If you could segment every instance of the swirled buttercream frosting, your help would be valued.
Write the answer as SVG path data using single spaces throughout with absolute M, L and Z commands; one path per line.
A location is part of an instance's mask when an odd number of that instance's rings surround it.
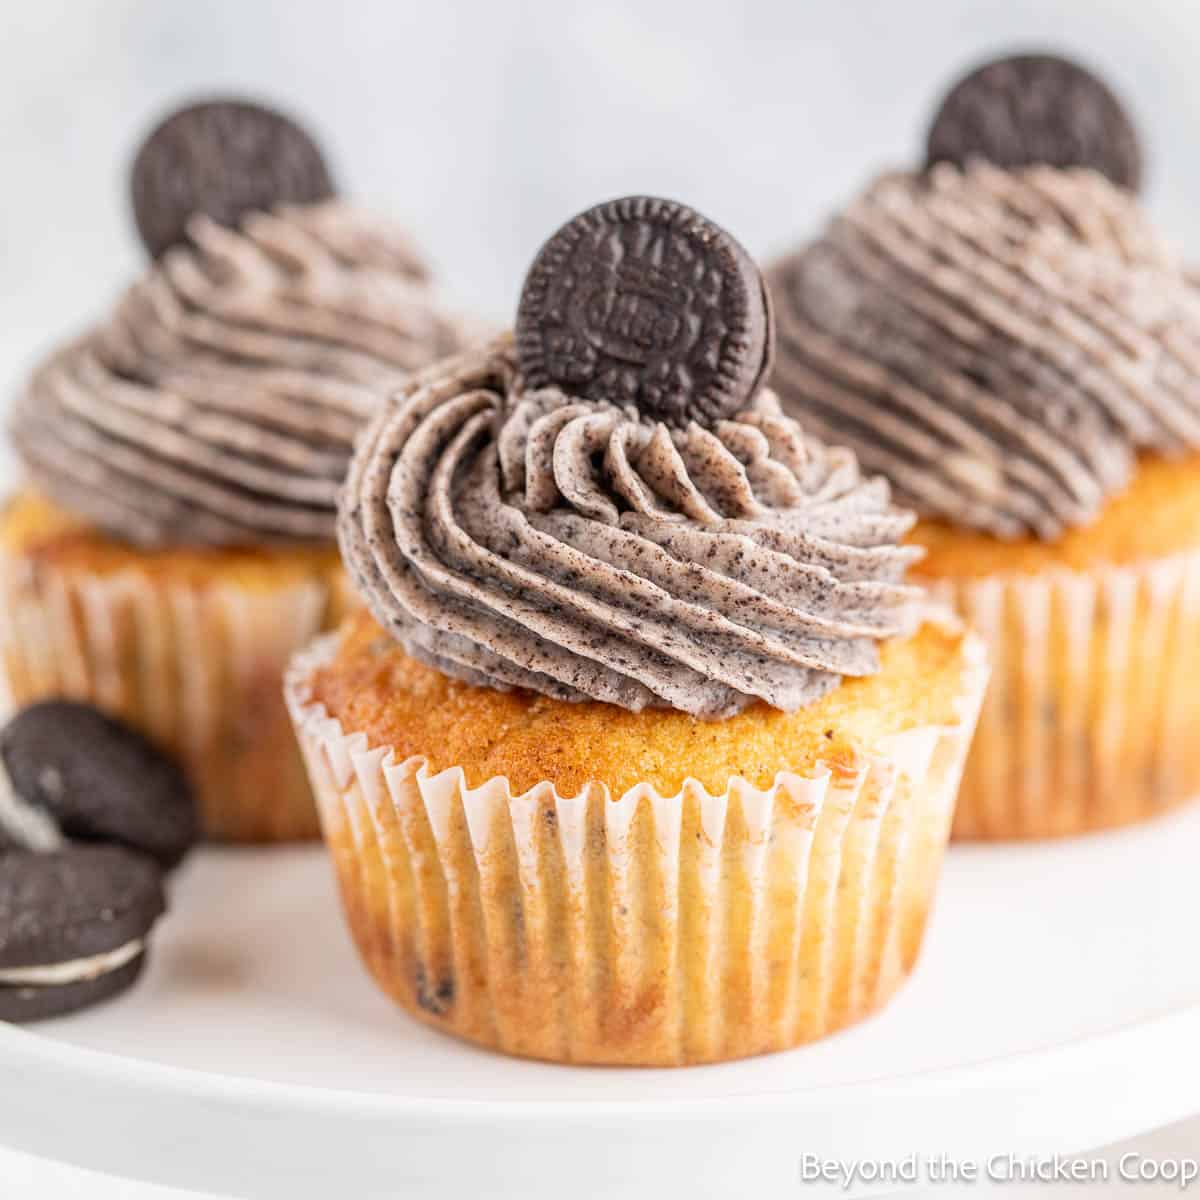
M 877 642 L 911 627 L 919 593 L 901 580 L 918 551 L 899 544 L 913 518 L 892 506 L 886 482 L 863 477 L 851 452 L 829 448 L 807 437 L 765 389 L 728 419 L 668 426 L 630 406 L 581 398 L 562 386 L 527 387 L 507 337 L 419 376 L 392 397 L 364 430 L 343 495 L 338 529 L 342 554 L 373 615 L 412 655 L 457 678 L 502 689 L 522 687 L 564 700 L 595 699 L 634 709 L 665 705 L 703 717 L 727 716 L 758 700 L 790 711 L 834 688 L 841 678 L 877 670 Z
M 832 221 L 822 236 L 768 271 L 778 314 L 778 355 L 772 382 L 787 409 L 819 436 L 852 446 L 865 468 L 889 477 L 899 500 L 928 515 L 1007 537 L 1033 534 L 1048 540 L 1093 519 L 1106 498 L 1124 487 L 1142 448 L 1172 454 L 1200 444 L 1200 301 L 1151 229 L 1132 195 L 1091 170 L 1038 167 L 1007 171 L 978 160 L 964 170 L 943 164 L 922 175 L 894 174 L 881 177 Z
M 110 317 L 37 367 L 17 402 L 11 424 L 13 438 L 33 484 L 70 510 L 123 539 L 146 546 L 183 544 L 226 545 L 332 540 L 337 493 L 348 465 L 354 435 L 385 394 L 413 371 L 459 348 L 471 331 L 438 311 L 422 263 L 403 234 L 337 200 L 247 214 L 235 229 L 200 215 L 190 220 L 186 242 L 172 247 L 131 287 Z

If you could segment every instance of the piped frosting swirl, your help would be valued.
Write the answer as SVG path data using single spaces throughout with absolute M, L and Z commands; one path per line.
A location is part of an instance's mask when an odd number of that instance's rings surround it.
M 415 370 L 461 347 L 475 331 L 437 310 L 424 265 L 400 231 L 339 201 L 248 214 L 236 231 L 199 216 L 189 224 L 189 244 L 170 249 L 127 293 L 110 317 L 36 369 L 13 411 L 12 434 L 32 481 L 59 503 L 121 538 L 146 546 L 170 544 L 232 545 L 282 541 L 326 541 L 334 537 L 336 496 L 348 464 L 354 436 L 384 394 Z
M 814 443 L 781 411 L 773 394 L 762 390 L 733 419 L 672 429 L 630 409 L 575 398 L 556 387 L 526 390 L 509 337 L 419 375 L 388 402 L 363 433 L 342 499 L 338 533 L 342 553 L 371 612 L 411 654 L 456 677 L 497 688 L 525 687 L 562 700 L 596 699 L 634 709 L 667 705 L 702 717 L 728 716 L 758 699 L 790 711 L 834 688 L 841 678 L 877 670 L 877 641 L 910 629 L 920 593 L 901 581 L 919 551 L 899 544 L 913 517 L 892 507 L 886 482 L 862 477 L 853 454 Z
M 776 264 L 769 273 L 778 315 L 778 358 L 772 381 L 786 407 L 823 438 L 851 445 L 866 468 L 888 476 L 902 501 L 929 515 L 1008 537 L 1031 533 L 1047 540 L 1093 519 L 1105 498 L 1124 488 L 1140 448 L 1172 454 L 1200 445 L 1200 301 L 1129 194 L 1092 171 L 1038 167 L 1008 171 L 977 161 L 964 171 L 944 164 L 923 175 L 882 176 L 832 222 L 821 238 Z

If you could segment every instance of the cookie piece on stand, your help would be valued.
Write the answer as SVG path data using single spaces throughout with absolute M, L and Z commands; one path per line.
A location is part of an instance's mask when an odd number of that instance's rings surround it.
M 144 967 L 149 934 L 166 907 L 161 872 L 150 859 L 120 847 L 71 845 L 46 853 L 10 851 L 0 853 L 0 1021 L 24 1023 L 61 1016 L 112 997 L 132 986 Z
M 61 1016 L 117 995 L 135 982 L 144 967 L 150 932 L 166 910 L 163 874 L 180 861 L 197 837 L 197 815 L 190 790 L 178 766 L 133 729 L 85 704 L 58 699 L 24 708 L 0 732 L 0 1021 L 27 1022 Z
M 17 796 L 53 821 L 66 839 L 119 844 L 154 858 L 165 869 L 176 865 L 198 837 L 197 820 L 191 789 L 179 766 L 134 729 L 89 705 L 67 699 L 37 702 L 21 711 L 0 733 L 0 757 Z M 0 846 L 5 838 L 5 823 L 0 813 Z

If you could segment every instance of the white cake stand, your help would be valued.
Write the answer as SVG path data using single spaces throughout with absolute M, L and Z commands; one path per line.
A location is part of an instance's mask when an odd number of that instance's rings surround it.
M 1038 1155 L 1089 1149 L 1200 1112 L 1200 955 L 1195 947 L 1200 898 L 1200 806 L 1144 828 L 1062 844 L 953 850 L 925 954 L 915 979 L 885 1013 L 857 1029 L 807 1049 L 743 1063 L 676 1071 L 565 1068 L 510 1060 L 455 1042 L 408 1020 L 375 991 L 357 960 L 341 922 L 323 850 L 201 851 L 179 876 L 146 979 L 130 996 L 91 1012 L 28 1030 L 0 1027 L 0 1145 L 128 1178 L 259 1198 L 447 1196 L 595 1197 L 686 1194 L 690 1197 L 795 1196 L 805 1152 L 830 1160 L 897 1161 L 914 1152 L 982 1162 L 994 1154 Z

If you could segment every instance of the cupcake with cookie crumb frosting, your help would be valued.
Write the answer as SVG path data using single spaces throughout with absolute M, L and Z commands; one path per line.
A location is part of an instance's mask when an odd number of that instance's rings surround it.
M 817 239 L 777 263 L 769 272 L 779 311 L 780 349 L 773 381 L 789 411 L 821 436 L 844 441 L 922 515 L 909 540 L 927 552 L 912 574 L 959 610 L 991 643 L 995 673 L 961 794 L 955 830 L 960 837 L 1002 839 L 1073 834 L 1142 820 L 1200 793 L 1200 758 L 1193 748 L 1200 712 L 1191 680 L 1200 668 L 1200 525 L 1200 296 L 1142 211 L 1134 191 L 1142 170 L 1132 125 L 1103 82 L 1060 58 L 1024 56 L 986 64 L 952 89 L 931 128 L 927 169 L 883 175 L 836 216 Z
M 828 1034 L 881 1008 L 914 966 L 940 866 L 959 776 L 986 673 L 980 645 L 948 616 L 933 618 L 905 573 L 920 551 L 903 543 L 914 518 L 893 505 L 886 482 L 863 475 L 852 453 L 813 440 L 763 385 L 774 333 L 760 274 L 731 236 L 683 205 L 636 196 L 581 213 L 546 244 L 527 277 L 514 334 L 447 362 L 397 391 L 360 438 L 339 511 L 339 544 L 365 611 L 297 658 L 286 687 L 354 937 L 374 978 L 405 1010 L 434 1027 L 509 1053 L 563 1062 L 682 1065 L 781 1050 Z
M 58 694 L 92 701 L 148 733 L 180 758 L 195 782 L 207 834 L 234 841 L 271 841 L 316 836 L 316 813 L 278 693 L 284 664 L 297 647 L 341 618 L 347 594 L 335 545 L 336 498 L 356 434 L 386 394 L 415 371 L 470 342 L 471 326 L 438 307 L 424 262 L 401 231 L 336 196 L 319 152 L 302 129 L 275 112 L 234 101 L 214 101 L 181 109 L 150 134 L 133 167 L 134 211 L 153 262 L 105 318 L 40 363 L 17 398 L 8 425 L 26 480 L 0 518 L 0 665 L 10 705 Z

